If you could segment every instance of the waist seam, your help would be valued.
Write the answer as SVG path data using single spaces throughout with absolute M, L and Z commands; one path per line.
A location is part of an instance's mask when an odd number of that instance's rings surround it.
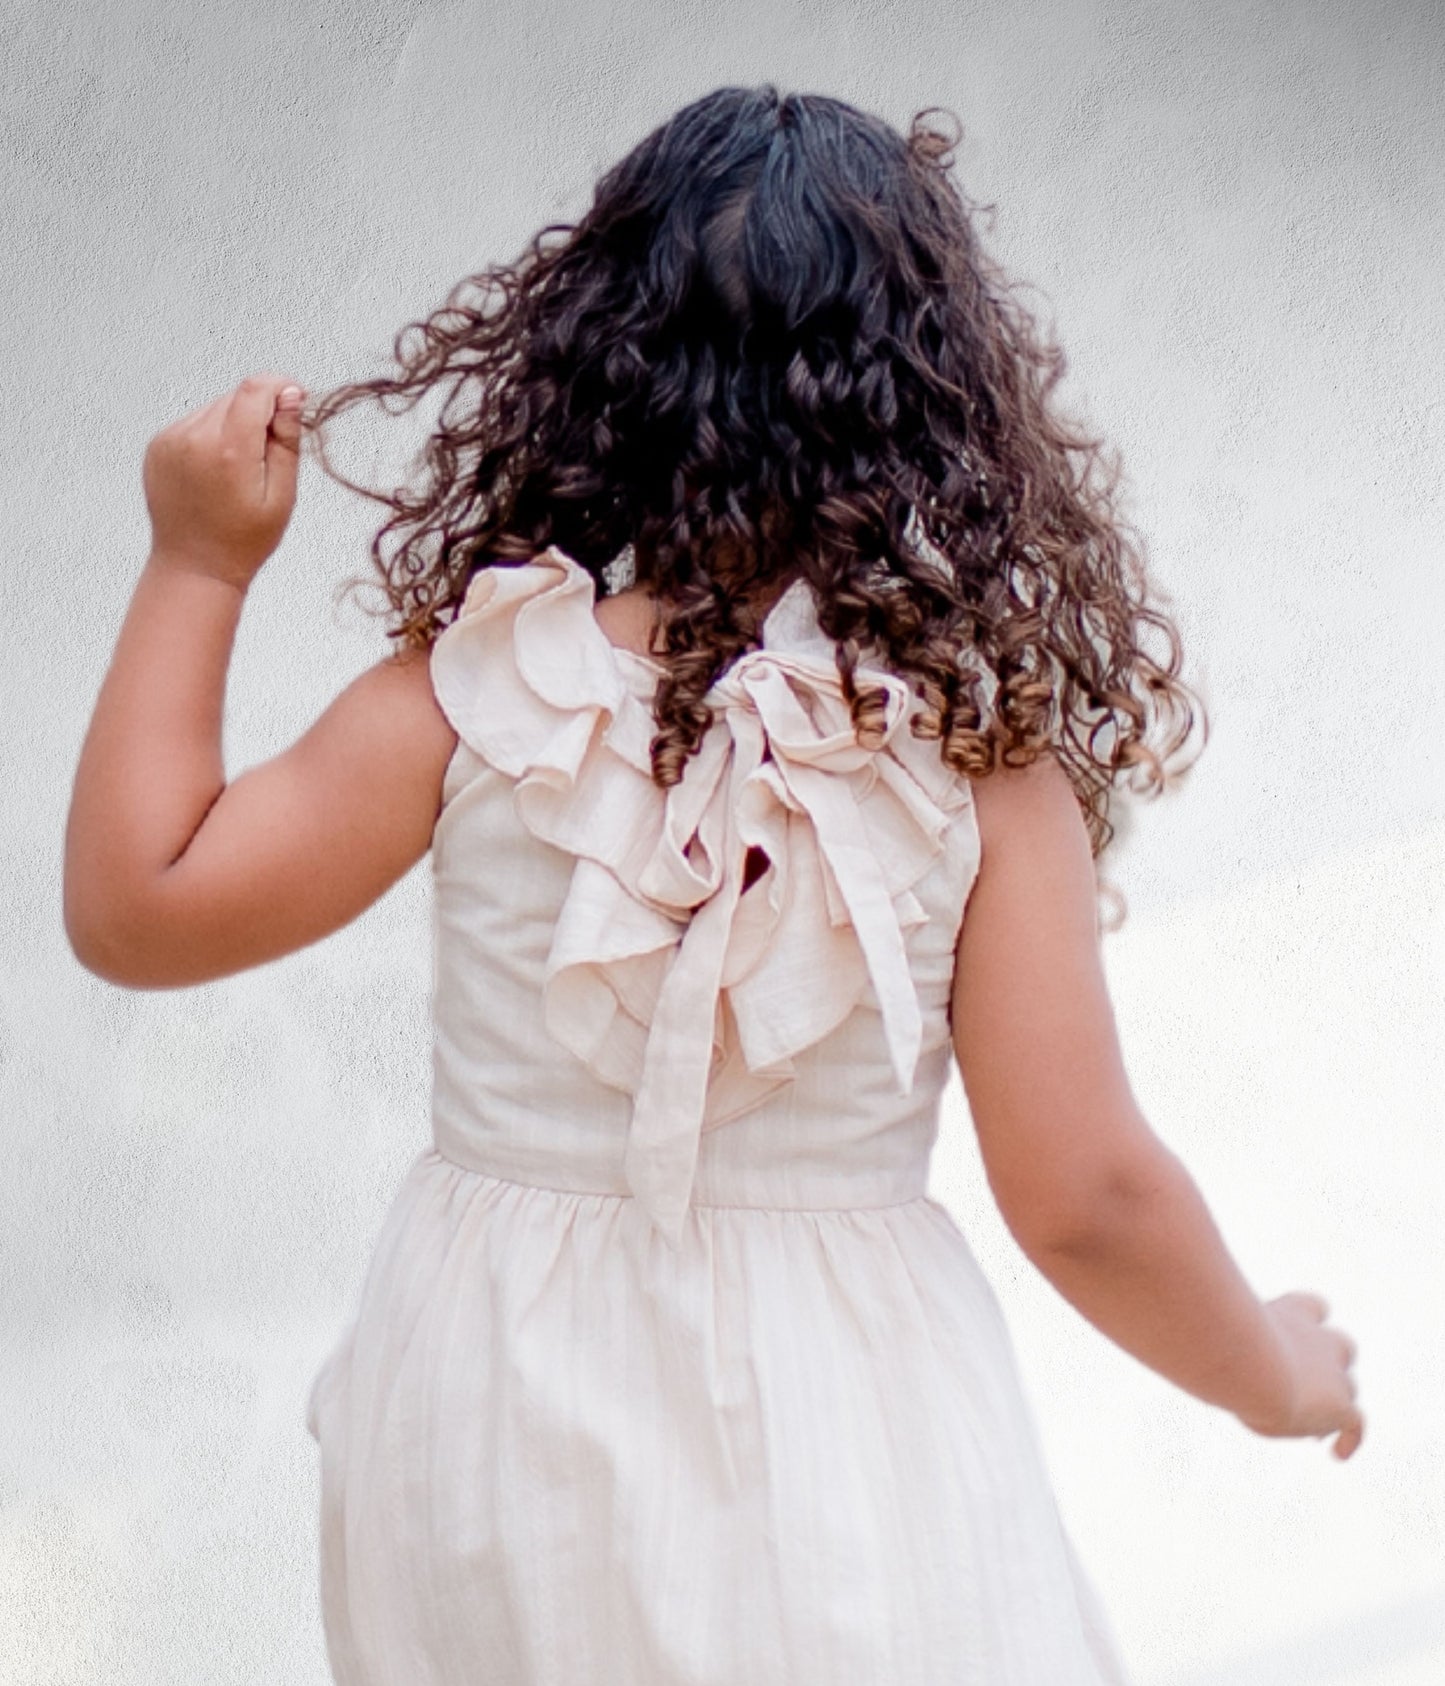
M 567 1188 L 539 1183 L 459 1160 L 433 1145 L 424 1153 L 456 1170 L 494 1182 L 532 1190 L 583 1199 L 619 1201 L 631 1201 L 636 1197 L 629 1192 Z M 828 1213 L 885 1211 L 927 1200 L 930 1196 L 926 1190 L 896 1201 L 863 1204 L 786 1206 L 773 1203 L 706 1201 L 693 1197 L 688 1204 L 692 1210 L 750 1211 L 792 1213 Z

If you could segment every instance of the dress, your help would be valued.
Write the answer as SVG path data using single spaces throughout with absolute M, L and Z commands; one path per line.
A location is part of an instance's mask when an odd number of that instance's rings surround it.
M 716 718 L 681 783 L 664 792 L 649 777 L 655 661 L 611 644 L 595 618 L 592 576 L 554 546 L 529 562 L 482 570 L 430 657 L 435 695 L 459 735 L 434 836 L 433 1143 L 409 1172 L 384 1223 L 355 1315 L 313 1382 L 307 1417 L 321 1454 L 321 1597 L 331 1670 L 347 1686 L 1124 1686 L 1117 1640 L 1060 1518 L 1000 1308 L 960 1229 L 925 1187 L 952 1050 L 948 1017 L 955 944 L 980 855 L 970 784 L 907 727 L 913 693 L 897 675 L 868 667 L 888 693 L 885 742 L 860 747 L 808 586 L 796 581 L 770 610 L 762 636 L 712 687 Z M 743 857 L 758 847 L 768 864 L 744 889 Z

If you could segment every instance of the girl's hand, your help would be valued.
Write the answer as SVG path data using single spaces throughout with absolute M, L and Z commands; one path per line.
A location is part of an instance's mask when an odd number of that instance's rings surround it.
M 1362 1442 L 1365 1421 L 1356 1404 L 1356 1386 L 1351 1370 L 1357 1353 L 1354 1341 L 1347 1334 L 1324 1323 L 1329 1308 L 1323 1297 L 1311 1292 L 1290 1292 L 1264 1304 L 1280 1338 L 1294 1381 L 1292 1404 L 1281 1419 L 1264 1422 L 1240 1418 L 1251 1430 L 1268 1437 L 1338 1436 L 1332 1451 L 1338 1459 L 1348 1459 Z
M 295 501 L 304 392 L 298 384 L 278 374 L 249 375 L 235 390 L 171 423 L 151 440 L 144 458 L 143 481 L 152 527 L 152 561 L 219 578 L 244 591 L 281 540 Z

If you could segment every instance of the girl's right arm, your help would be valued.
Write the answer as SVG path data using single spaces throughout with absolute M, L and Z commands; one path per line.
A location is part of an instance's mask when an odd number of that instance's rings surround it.
M 1360 1443 L 1364 1427 L 1350 1370 L 1356 1349 L 1347 1335 L 1325 1325 L 1326 1303 L 1315 1294 L 1293 1293 L 1263 1304 L 1240 1273 L 1188 1171 L 1143 1118 L 1128 1082 L 1100 955 L 1095 869 L 1082 814 L 1061 763 L 1047 755 L 1026 769 L 1000 769 L 972 786 L 983 852 L 959 939 L 952 1008 L 953 1040 L 989 1183 L 1007 1225 L 1027 1257 L 1080 1313 L 1123 1349 L 1186 1391 L 1234 1413 L 1249 1428 L 1267 1436 L 1336 1435 L 1335 1456 L 1347 1459 Z

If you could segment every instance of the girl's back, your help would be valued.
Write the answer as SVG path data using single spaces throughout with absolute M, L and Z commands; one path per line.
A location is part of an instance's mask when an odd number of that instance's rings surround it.
M 651 662 L 604 636 L 587 573 L 558 551 L 483 575 L 431 658 L 436 695 L 459 735 L 435 835 L 435 1139 L 394 1206 L 353 1327 L 318 1379 L 310 1418 L 323 1450 L 327 1626 L 343 1680 L 439 1680 L 455 1655 L 514 1680 L 1012 1682 L 1122 1680 L 1094 1600 L 1056 1513 L 1001 1316 L 963 1236 L 925 1189 L 950 1049 L 954 947 L 980 856 L 969 785 L 906 729 L 906 688 L 884 675 L 897 710 L 882 748 L 857 748 L 831 654 L 796 586 L 769 613 L 762 641 L 717 686 L 718 717 L 687 777 L 664 794 L 647 774 Z M 741 862 L 753 846 L 768 864 L 744 891 Z
M 426 451 L 427 486 L 395 494 L 375 553 L 406 649 L 359 678 L 291 751 L 227 784 L 219 776 L 219 702 L 240 603 L 290 515 L 302 420 L 281 379 L 262 376 L 157 436 L 146 463 L 155 540 L 82 756 L 67 839 L 66 924 L 86 965 L 137 987 L 193 983 L 285 954 L 345 924 L 429 852 L 435 905 L 433 1141 L 397 1194 L 351 1325 L 315 1381 L 308 1417 L 323 1457 L 323 1606 L 333 1668 L 343 1686 L 475 1680 L 750 1686 L 1093 1686 L 1126 1678 L 1111 1633 L 1057 1511 L 999 1307 L 957 1225 L 925 1192 L 942 1088 L 957 1057 L 994 1194 L 1021 1247 L 1087 1317 L 1143 1361 L 1266 1434 L 1338 1433 L 1342 1457 L 1360 1442 L 1347 1342 L 1303 1294 L 1261 1308 L 1224 1250 L 1194 1187 L 1137 1112 L 1124 1071 L 1099 961 L 1094 857 L 1107 841 L 1110 788 L 1129 769 L 1163 780 L 1154 724 L 1192 718 L 1176 666 L 1145 654 L 1143 633 L 1163 629 L 1090 455 L 1045 404 L 1052 361 L 995 286 L 924 127 L 905 139 L 837 102 L 726 88 L 684 110 L 604 179 L 593 212 L 561 247 L 491 276 L 502 306 L 463 291 L 399 347 L 400 375 L 336 393 L 312 413 L 318 426 L 359 398 L 449 393 Z M 637 586 L 613 599 L 613 560 L 631 549 Z

